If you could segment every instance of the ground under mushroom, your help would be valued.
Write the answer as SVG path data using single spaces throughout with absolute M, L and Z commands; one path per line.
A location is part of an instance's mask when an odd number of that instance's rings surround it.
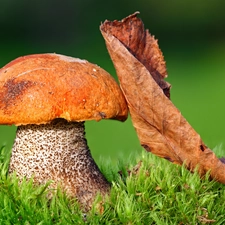
M 86 207 L 90 207 L 97 193 L 99 192 L 104 195 L 109 192 L 110 185 L 109 183 L 102 174 L 92 157 L 85 138 L 84 122 L 68 122 L 63 119 L 54 119 L 50 124 L 34 125 L 23 125 L 18 127 L 15 141 L 13 146 L 10 164 L 9 173 L 15 171 L 20 178 L 25 177 L 29 179 L 34 175 L 34 181 L 40 184 L 52 180 L 55 182 L 50 186 L 56 188 L 59 183 L 69 195 L 76 196 L 79 202 Z

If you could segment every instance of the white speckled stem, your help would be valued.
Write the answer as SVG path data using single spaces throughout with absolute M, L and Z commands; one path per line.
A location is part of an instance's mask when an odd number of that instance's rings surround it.
M 59 183 L 69 195 L 76 196 L 80 203 L 87 208 L 89 208 L 98 192 L 104 195 L 109 192 L 110 185 L 101 173 L 92 157 L 85 138 L 84 126 L 84 122 L 68 122 L 62 119 L 55 119 L 52 123 L 43 125 L 25 125 L 18 127 L 17 133 L 12 152 L 9 173 L 15 171 L 20 178 L 24 177 L 31 178 L 34 174 L 34 182 L 42 184 L 49 180 L 53 180 L 54 182 L 51 187 L 56 188 Z

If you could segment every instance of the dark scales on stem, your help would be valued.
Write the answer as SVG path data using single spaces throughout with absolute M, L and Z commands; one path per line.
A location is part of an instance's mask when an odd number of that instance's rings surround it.
M 63 119 L 55 119 L 51 124 L 33 125 L 25 125 L 18 127 L 17 133 L 12 153 L 9 172 L 16 171 L 19 178 L 25 177 L 29 179 L 34 175 L 34 180 L 37 184 L 44 183 L 50 180 L 54 181 L 49 188 L 57 188 L 58 183 L 71 196 L 76 197 L 83 207 L 87 210 L 89 210 L 97 194 L 106 195 L 109 191 L 110 187 L 109 183 L 102 174 L 95 162 L 87 145 L 84 128 L 84 122 L 68 122 Z

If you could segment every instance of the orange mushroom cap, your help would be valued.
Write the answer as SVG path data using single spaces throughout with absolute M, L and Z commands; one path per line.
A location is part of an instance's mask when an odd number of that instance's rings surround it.
M 126 102 L 121 90 L 115 80 L 104 70 L 98 66 L 87 61 L 58 54 L 36 54 L 17 58 L 0 69 L 0 123 L 10 125 L 43 124 L 48 123 L 57 118 L 63 118 L 70 121 L 100 120 L 110 118 L 117 119 L 123 121 L 127 119 L 128 110 Z

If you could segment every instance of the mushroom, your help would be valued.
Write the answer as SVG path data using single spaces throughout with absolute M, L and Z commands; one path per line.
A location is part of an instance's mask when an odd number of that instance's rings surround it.
M 17 58 L 0 69 L 0 124 L 10 125 L 14 125 L 18 126 L 16 136 L 12 150 L 9 168 L 9 175 L 15 171 L 19 178 L 25 177 L 29 180 L 32 176 L 36 184 L 43 184 L 52 179 L 51 188 L 56 188 L 59 184 L 70 196 L 75 196 L 82 205 L 90 209 L 97 193 L 104 195 L 108 193 L 110 188 L 110 184 L 102 174 L 91 155 L 85 136 L 84 121 L 88 120 L 115 119 L 122 121 L 126 120 L 128 111 L 125 99 L 119 87 L 114 79 L 104 70 L 98 66 L 87 61 L 58 54 L 36 54 Z

